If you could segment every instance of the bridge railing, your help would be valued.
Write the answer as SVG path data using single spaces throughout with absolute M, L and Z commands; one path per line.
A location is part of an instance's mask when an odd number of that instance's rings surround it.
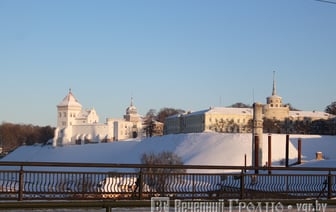
M 194 165 L 160 165 L 126 164 L 78 163 L 44 163 L 22 162 L 0 162 L 0 200 L 80 200 L 113 199 L 144 200 L 152 197 L 167 196 L 173 199 L 225 199 L 229 198 L 246 199 L 266 199 L 270 198 L 285 199 L 300 199 L 304 198 L 325 199 L 330 199 L 336 195 L 336 169 L 328 168 L 279 167 L 263 168 L 258 168 L 238 166 L 216 166 Z

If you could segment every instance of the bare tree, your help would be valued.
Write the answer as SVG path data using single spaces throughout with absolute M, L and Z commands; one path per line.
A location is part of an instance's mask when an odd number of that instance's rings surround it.
M 333 102 L 329 105 L 326 107 L 325 112 L 331 114 L 336 115 L 336 101 Z
M 239 108 L 252 108 L 252 106 L 250 105 L 239 102 L 238 102 L 234 104 L 233 104 L 230 106 L 228 107 Z
M 177 114 L 184 113 L 185 111 L 181 109 L 167 108 L 164 108 L 160 109 L 160 110 L 157 115 L 156 120 L 162 123 L 164 123 L 164 122 L 166 118 L 166 117 L 171 116 Z
M 142 170 L 144 174 L 143 182 L 152 188 L 156 190 L 156 192 L 161 193 L 165 192 L 168 188 L 167 189 L 168 184 L 167 182 L 171 180 L 168 176 L 173 176 L 175 181 L 179 177 L 171 175 L 173 173 L 177 175 L 185 173 L 186 171 L 185 169 L 177 168 L 155 168 L 149 167 Z M 183 165 L 182 159 L 179 156 L 172 152 L 165 151 L 157 154 L 153 153 L 144 153 L 141 158 L 141 164 L 154 165 Z

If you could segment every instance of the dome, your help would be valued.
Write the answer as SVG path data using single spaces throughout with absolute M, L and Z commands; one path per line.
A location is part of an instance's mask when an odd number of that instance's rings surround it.
M 131 104 L 130 105 L 126 110 L 126 114 L 137 114 L 137 109 L 133 104 L 133 97 L 131 100 Z

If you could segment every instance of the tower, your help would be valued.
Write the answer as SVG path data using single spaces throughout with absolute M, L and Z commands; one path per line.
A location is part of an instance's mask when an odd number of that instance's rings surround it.
M 282 99 L 281 97 L 277 95 L 276 89 L 275 72 L 274 70 L 273 73 L 273 82 L 272 95 L 268 97 L 267 98 L 267 105 L 268 103 L 271 107 L 275 108 L 278 108 L 282 106 Z
M 137 109 L 134 105 L 133 102 L 133 98 L 131 98 L 131 102 L 130 105 L 126 110 L 126 114 L 124 116 L 125 120 L 131 122 L 138 122 L 140 121 L 140 117 L 137 111 Z
M 277 95 L 276 84 L 275 75 L 275 71 L 273 71 L 273 82 L 272 95 L 266 98 L 266 104 L 264 107 L 264 115 L 266 119 L 277 120 L 283 121 L 283 120 L 289 116 L 289 107 L 284 105 L 283 105 L 282 101 L 282 97 L 281 97 Z
M 262 109 L 263 105 L 260 103 L 254 103 L 253 106 L 253 120 L 252 139 L 252 166 L 259 167 L 261 167 L 263 163 L 262 159 L 263 157 L 263 120 Z
M 69 91 L 68 95 L 64 97 L 62 101 L 57 105 L 57 114 L 58 112 L 57 119 L 57 128 L 61 129 L 65 128 L 74 124 L 77 116 L 82 110 L 82 106 L 74 96 L 70 88 Z

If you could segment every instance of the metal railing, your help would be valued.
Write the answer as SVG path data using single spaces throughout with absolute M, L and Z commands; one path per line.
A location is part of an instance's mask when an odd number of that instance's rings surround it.
M 0 162 L 0 200 L 13 200 L 17 201 L 28 200 L 111 200 L 144 200 L 160 196 L 167 196 L 173 199 L 253 199 L 330 199 L 336 195 L 336 169 L 326 168 L 279 167 L 263 168 L 256 169 L 252 167 L 230 166 L 166 165 L 117 164 L 69 163 L 44 163 L 22 162 Z

